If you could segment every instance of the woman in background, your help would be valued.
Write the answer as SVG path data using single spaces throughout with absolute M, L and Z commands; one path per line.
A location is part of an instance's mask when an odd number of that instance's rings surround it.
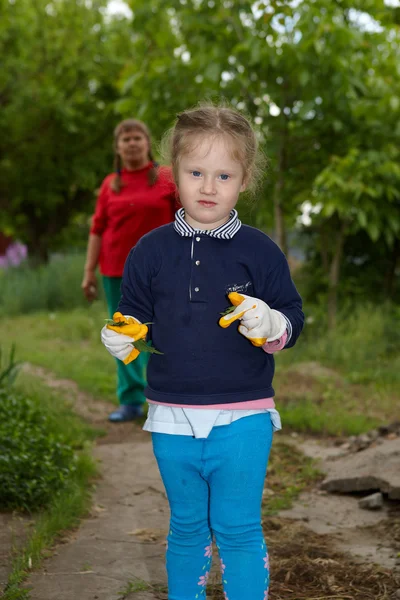
M 98 197 L 89 237 L 82 285 L 83 293 L 89 302 L 97 298 L 98 288 L 96 270 L 98 265 L 102 277 L 110 318 L 116 312 L 120 297 L 120 288 L 125 261 L 131 249 L 143 235 L 156 228 L 174 220 L 176 201 L 176 192 L 171 173 L 167 167 L 158 167 L 152 156 L 149 130 L 145 124 L 137 120 L 127 119 L 118 124 L 114 132 L 115 172 L 107 176 L 102 183 Z M 120 407 L 109 415 L 109 420 L 113 422 L 121 422 L 133 420 L 143 414 L 145 375 L 148 355 L 142 352 L 137 361 L 125 366 L 122 361 L 117 361 L 117 394 Z

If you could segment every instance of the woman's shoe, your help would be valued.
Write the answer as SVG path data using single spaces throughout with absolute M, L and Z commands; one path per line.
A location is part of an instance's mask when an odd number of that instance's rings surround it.
M 114 411 L 109 415 L 108 420 L 115 423 L 126 422 L 134 420 L 144 415 L 144 410 L 142 405 L 121 405 L 118 409 Z

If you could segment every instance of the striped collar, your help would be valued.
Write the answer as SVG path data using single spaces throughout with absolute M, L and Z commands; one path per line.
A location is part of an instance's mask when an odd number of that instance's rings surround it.
M 185 213 L 184 208 L 180 208 L 175 215 L 174 227 L 178 234 L 184 237 L 191 237 L 199 233 L 220 239 L 232 239 L 239 230 L 242 224 L 235 209 L 231 211 L 229 220 L 225 223 L 217 228 L 210 230 L 203 230 L 195 229 L 188 224 L 184 218 Z

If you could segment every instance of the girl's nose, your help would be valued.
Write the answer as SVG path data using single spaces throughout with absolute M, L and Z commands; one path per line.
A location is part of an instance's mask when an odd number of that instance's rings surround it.
M 209 178 L 205 177 L 203 180 L 202 186 L 199 192 L 209 195 L 215 194 L 216 193 L 215 182 L 213 178 Z

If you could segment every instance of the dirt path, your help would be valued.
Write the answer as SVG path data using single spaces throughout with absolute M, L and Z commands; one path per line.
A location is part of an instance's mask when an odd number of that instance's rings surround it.
M 96 426 L 106 430 L 106 435 L 100 439 L 95 449 L 95 456 L 100 462 L 101 477 L 96 488 L 92 512 L 77 531 L 66 536 L 38 571 L 32 574 L 27 582 L 32 600 L 154 600 L 166 599 L 166 575 L 164 565 L 165 543 L 169 515 L 167 503 L 151 448 L 150 437 L 135 424 L 110 425 L 105 417 L 113 406 L 95 399 L 80 391 L 74 382 L 56 379 L 47 371 L 30 367 L 29 371 L 44 379 L 50 387 L 67 390 L 76 411 Z M 305 514 L 286 514 L 286 518 L 267 519 L 264 524 L 272 552 L 272 568 L 275 573 L 270 596 L 275 600 L 290 598 L 294 600 L 324 598 L 360 600 L 390 600 L 400 586 L 400 579 L 394 571 L 376 571 L 371 566 L 351 566 L 351 560 L 337 553 L 331 541 L 338 542 L 332 530 L 322 535 L 308 531 L 303 527 L 312 512 L 317 520 L 321 510 L 326 522 L 332 514 L 332 507 L 327 501 L 327 496 L 313 490 L 310 500 L 315 508 L 317 500 L 323 498 L 317 509 Z M 213 586 L 209 596 L 212 600 L 223 599 L 219 586 Z M 343 508 L 347 515 L 351 520 L 352 509 Z M 336 499 L 338 506 L 344 506 L 342 500 Z M 304 504 L 303 498 L 293 510 Z
M 165 575 L 163 561 L 165 548 L 164 541 L 168 525 L 168 511 L 163 489 L 161 485 L 148 438 L 144 439 L 140 434 L 132 436 L 132 440 L 119 443 L 107 443 L 99 445 L 95 451 L 96 458 L 101 461 L 102 479 L 97 486 L 92 513 L 82 524 L 78 531 L 64 540 L 64 544 L 58 547 L 51 559 L 46 560 L 42 569 L 32 575 L 27 583 L 34 588 L 31 594 L 32 600 L 64 600 L 81 599 L 120 600 L 124 590 L 128 589 L 129 583 L 148 582 L 165 585 Z
M 100 401 L 81 391 L 73 381 L 57 379 L 49 372 L 42 368 L 27 366 L 25 370 L 43 379 L 50 388 L 66 392 L 75 411 L 93 425 L 106 431 L 106 435 L 99 438 L 93 454 L 100 464 L 101 478 L 96 487 L 91 514 L 82 524 L 79 530 L 65 537 L 55 550 L 51 558 L 45 560 L 41 569 L 29 578 L 26 585 L 32 588 L 31 600 L 71 600 L 77 598 L 81 600 L 120 600 L 127 595 L 129 589 L 146 588 L 146 582 L 165 587 L 166 579 L 164 566 L 165 538 L 168 526 L 168 507 L 163 488 L 152 452 L 149 435 L 141 430 L 141 426 L 130 423 L 114 425 L 107 421 L 107 414 L 116 407 L 110 403 Z M 148 591 L 133 594 L 136 600 L 149 597 Z

